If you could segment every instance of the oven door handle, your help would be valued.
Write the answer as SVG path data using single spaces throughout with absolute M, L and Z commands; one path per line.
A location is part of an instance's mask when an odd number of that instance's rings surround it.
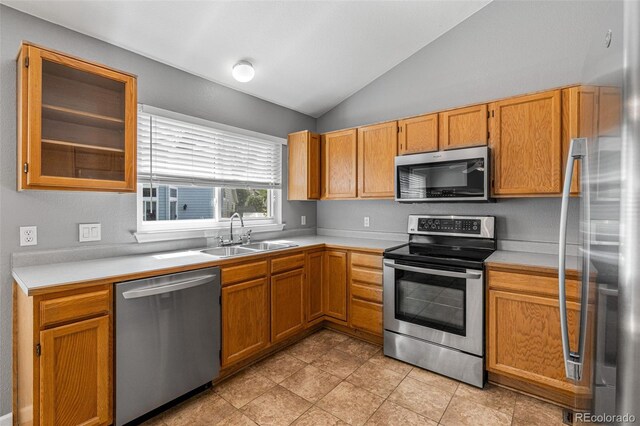
M 482 275 L 479 273 L 466 273 L 433 269 L 428 268 L 416 267 L 406 265 L 396 264 L 390 261 L 383 261 L 384 265 L 392 268 L 406 271 L 419 273 L 423 273 L 440 276 L 457 278 L 472 279 L 480 279 Z

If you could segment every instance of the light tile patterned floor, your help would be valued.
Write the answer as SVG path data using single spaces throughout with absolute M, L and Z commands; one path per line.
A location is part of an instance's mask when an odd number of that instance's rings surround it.
M 353 425 L 492 425 L 562 425 L 562 412 L 561 408 L 489 384 L 482 390 L 383 356 L 380 347 L 325 329 L 314 334 L 223 382 L 214 389 L 199 394 L 149 421 L 145 425 L 171 426 L 194 425 Z

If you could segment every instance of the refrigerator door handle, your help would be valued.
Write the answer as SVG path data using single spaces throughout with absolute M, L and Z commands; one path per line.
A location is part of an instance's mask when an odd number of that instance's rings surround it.
M 586 332 L 586 316 L 585 295 L 588 294 L 589 271 L 583 269 L 582 296 L 581 302 L 579 348 L 577 352 L 571 352 L 570 347 L 567 320 L 565 271 L 566 263 L 566 236 L 568 213 L 568 207 L 574 168 L 574 163 L 579 160 L 583 160 L 583 170 L 586 165 L 587 147 L 587 138 L 577 138 L 571 140 L 569 155 L 566 166 L 562 198 L 559 237 L 559 254 L 558 265 L 560 322 L 565 370 L 566 377 L 575 381 L 581 381 L 584 358 L 584 336 Z M 585 195 L 588 194 L 588 181 L 582 189 Z

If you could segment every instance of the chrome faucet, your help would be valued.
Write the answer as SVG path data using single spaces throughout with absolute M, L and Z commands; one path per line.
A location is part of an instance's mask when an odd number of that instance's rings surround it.
M 239 218 L 241 223 L 241 227 L 244 228 L 244 222 L 242 216 L 237 212 L 235 212 L 230 218 L 230 240 L 232 244 L 234 239 L 233 232 L 233 221 L 235 217 Z

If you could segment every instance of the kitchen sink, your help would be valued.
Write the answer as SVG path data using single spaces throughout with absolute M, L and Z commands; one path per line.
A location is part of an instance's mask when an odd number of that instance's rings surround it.
M 264 242 L 257 242 L 244 245 L 241 247 L 244 247 L 260 251 L 265 251 L 281 249 L 291 247 L 295 247 L 296 244 L 280 242 L 272 242 L 266 241 Z
M 296 244 L 285 242 L 273 242 L 266 241 L 262 242 L 258 242 L 242 245 L 227 246 L 203 249 L 199 252 L 222 258 L 238 256 L 260 253 L 259 252 L 269 251 L 292 247 L 296 247 Z
M 219 247 L 201 250 L 201 252 L 207 254 L 219 257 L 229 257 L 243 255 L 252 254 L 257 252 L 257 250 L 240 246 L 230 246 L 226 247 Z

